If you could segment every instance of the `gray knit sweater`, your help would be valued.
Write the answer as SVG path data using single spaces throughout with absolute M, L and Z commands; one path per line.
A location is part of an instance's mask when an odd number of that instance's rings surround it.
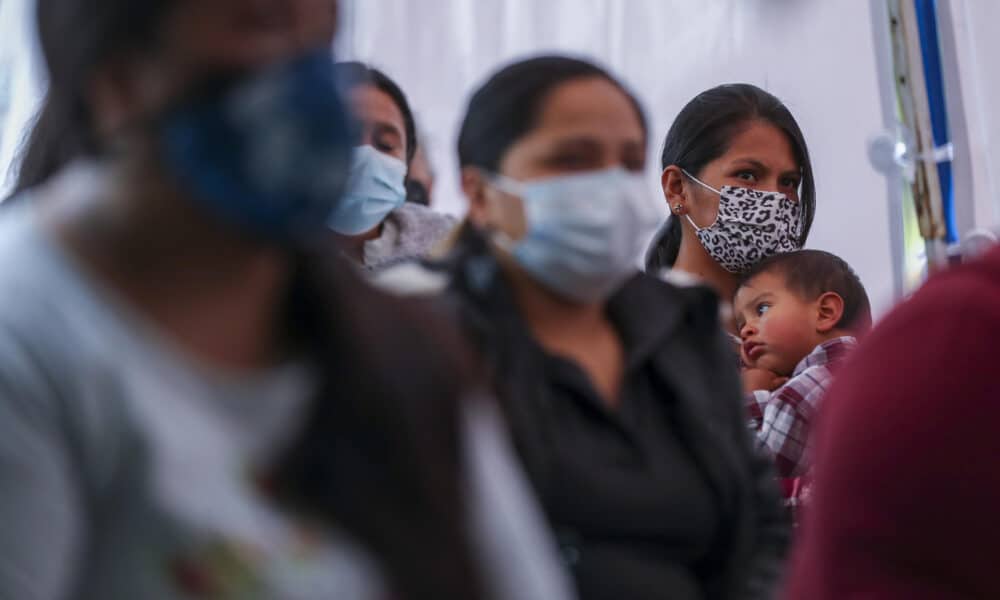
M 459 223 L 454 217 L 436 212 L 424 206 L 411 203 L 406 203 L 392 212 L 383 223 L 381 236 L 365 243 L 363 253 L 363 265 L 366 270 L 379 271 L 400 263 L 423 258 L 448 236 Z

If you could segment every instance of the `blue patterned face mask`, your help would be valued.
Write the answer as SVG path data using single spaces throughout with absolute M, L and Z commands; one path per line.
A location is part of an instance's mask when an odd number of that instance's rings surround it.
M 355 148 L 350 176 L 346 192 L 328 218 L 329 227 L 339 233 L 346 235 L 357 235 L 370 231 L 381 223 L 394 210 L 400 207 L 406 200 L 406 191 L 404 183 L 407 169 L 406 164 L 402 161 L 379 151 L 369 145 Z
M 603 302 L 622 286 L 638 269 L 639 254 L 659 220 L 649 201 L 643 177 L 620 168 L 613 169 L 525 182 L 520 182 L 498 175 L 492 177 L 493 184 L 504 192 L 520 198 L 523 204 L 527 227 L 526 235 L 517 241 L 497 235 L 498 244 L 507 250 L 521 267 L 537 281 L 558 295 L 580 303 Z
M 352 133 L 335 81 L 333 58 L 328 50 L 320 50 L 234 82 L 217 80 L 210 89 L 166 112 L 159 122 L 159 136 L 166 168 L 197 202 L 215 215 L 255 235 L 284 242 L 323 233 L 327 218 L 342 193 L 351 157 Z

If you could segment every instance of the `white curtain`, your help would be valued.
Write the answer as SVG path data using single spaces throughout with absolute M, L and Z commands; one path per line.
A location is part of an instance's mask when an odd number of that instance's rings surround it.
M 337 43 L 338 56 L 371 62 L 396 79 L 410 96 L 438 174 L 437 208 L 456 214 L 465 210 L 458 190 L 454 148 L 458 125 L 469 93 L 500 65 L 526 55 L 552 51 L 588 57 L 608 67 L 634 89 L 646 107 L 651 125 L 649 171 L 650 201 L 663 205 L 657 186 L 659 145 L 674 116 L 693 95 L 718 83 L 742 81 L 756 84 L 783 98 L 802 125 L 812 153 L 818 188 L 818 211 L 810 245 L 837 253 L 858 269 L 879 313 L 892 299 L 892 273 L 884 179 L 873 171 L 866 158 L 866 141 L 883 127 L 870 8 L 864 0 L 421 0 L 343 0 L 343 27 Z M 0 71 L 5 71 L 10 95 L 5 105 L 0 74 L 0 174 L 5 173 L 39 100 L 41 69 L 35 48 L 32 0 L 0 0 Z M 969 23 L 970 27 L 988 27 L 988 23 Z
M 608 67 L 635 90 L 647 110 L 651 125 L 649 175 L 651 200 L 666 208 L 658 191 L 659 149 L 675 114 L 698 92 L 723 82 L 749 82 L 763 87 L 784 100 L 798 120 L 810 145 L 818 187 L 818 210 L 810 246 L 838 253 L 857 269 L 880 313 L 892 300 L 892 272 L 884 178 L 872 170 L 865 155 L 868 137 L 883 129 L 869 3 L 858 0 L 835 2 L 827 0 L 544 0 L 356 0 L 346 16 L 339 48 L 341 56 L 371 62 L 396 79 L 408 94 L 428 142 L 438 178 L 435 202 L 439 209 L 460 214 L 465 208 L 457 186 L 455 141 L 464 106 L 471 91 L 503 63 L 531 54 L 558 51 L 587 57 Z
M 41 81 L 43 69 L 41 65 L 36 43 L 33 0 L 0 0 L 0 198 L 4 197 L 12 182 L 8 168 L 12 163 L 21 145 L 25 132 L 25 126 L 34 116 L 43 88 Z

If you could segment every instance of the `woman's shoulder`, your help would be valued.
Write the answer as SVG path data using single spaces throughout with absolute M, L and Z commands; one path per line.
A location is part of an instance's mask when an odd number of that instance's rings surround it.
M 0 210 L 0 295 L 3 299 L 0 307 L 0 352 L 10 352 L 18 345 L 29 344 L 38 347 L 53 343 L 64 348 L 71 343 L 75 331 L 73 313 L 81 306 L 74 301 L 76 294 L 58 251 L 47 237 L 35 209 L 29 199 L 14 206 Z
M 487 250 L 487 246 L 481 235 L 468 226 L 460 225 L 449 230 L 454 233 L 454 242 L 439 255 L 404 261 L 374 273 L 369 280 L 376 288 L 391 295 L 405 297 L 438 297 L 451 289 L 470 287 L 462 284 L 471 279 L 478 285 L 491 281 L 496 264 Z M 417 209 L 428 210 L 424 206 Z
M 126 408 L 119 395 L 98 391 L 103 386 L 116 390 L 119 382 L 114 374 L 128 371 L 121 364 L 136 360 L 135 347 L 122 344 L 118 316 L 113 308 L 102 305 L 97 290 L 68 252 L 47 229 L 35 197 L 26 197 L 8 208 L 0 209 L 0 320 L 0 409 L 11 422 L 42 429 L 48 434 L 66 432 L 66 427 L 77 428 L 99 443 Z
M 432 297 L 443 293 L 447 287 L 449 280 L 449 275 L 444 269 L 435 264 L 422 261 L 409 261 L 392 266 L 376 273 L 370 278 L 370 282 L 377 288 L 384 292 L 403 297 Z
M 389 215 L 388 219 L 395 229 L 395 240 L 393 254 L 417 257 L 421 257 L 431 251 L 454 230 L 458 224 L 458 220 L 454 216 L 436 211 L 423 205 L 407 202 L 395 210 Z
M 457 218 L 449 214 L 443 213 L 426 206 L 406 201 L 389 216 L 411 229 L 427 231 L 448 231 L 454 228 L 459 222 Z
M 661 310 L 674 311 L 691 316 L 703 317 L 696 322 L 717 329 L 720 325 L 720 301 L 718 295 L 698 278 L 676 270 L 662 270 L 660 271 L 639 273 L 628 281 L 617 297 L 626 299 L 630 303 L 645 305 L 656 303 Z

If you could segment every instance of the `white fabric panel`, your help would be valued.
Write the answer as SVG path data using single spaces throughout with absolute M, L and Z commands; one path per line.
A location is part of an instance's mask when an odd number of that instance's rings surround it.
M 746 81 L 760 85 L 784 99 L 799 120 L 813 153 L 819 196 L 818 216 L 809 245 L 839 253 L 859 271 L 879 313 L 891 300 L 892 281 L 884 181 L 869 166 L 864 151 L 868 136 L 882 129 L 869 10 L 863 1 L 793 0 L 354 0 L 342 0 L 344 27 L 337 44 L 340 56 L 370 61 L 398 80 L 409 95 L 425 133 L 438 176 L 436 198 L 440 209 L 460 215 L 465 207 L 458 190 L 454 151 L 457 129 L 469 92 L 502 63 L 528 54 L 553 51 L 581 54 L 609 67 L 638 92 L 651 121 L 649 176 L 651 201 L 666 209 L 657 190 L 658 152 L 667 128 L 678 111 L 696 93 L 722 82 Z M 5 173 L 37 104 L 41 66 L 34 47 L 31 0 L 0 0 L 0 55 L 10 54 L 12 97 L 0 145 L 0 167 Z
M 857 268 L 880 314 L 892 301 L 892 276 L 884 180 L 867 164 L 867 137 L 883 129 L 869 9 L 865 1 L 833 2 L 826 0 L 514 0 L 356 0 L 346 23 L 342 55 L 371 62 L 398 80 L 408 94 L 428 138 L 431 155 L 439 174 L 436 195 L 437 208 L 459 214 L 465 209 L 458 190 L 455 151 L 457 129 L 469 93 L 501 64 L 528 54 L 551 51 L 568 52 L 589 57 L 609 67 L 636 90 L 648 111 L 651 125 L 649 172 L 651 198 L 667 211 L 657 187 L 661 141 L 675 115 L 693 95 L 718 83 L 743 81 L 756 84 L 783 98 L 799 121 L 812 151 L 818 189 L 818 212 L 809 246 L 835 252 Z
M 962 111 L 967 129 L 956 134 L 957 139 L 967 138 L 968 156 L 963 156 L 964 145 L 956 144 L 956 161 L 968 160 L 972 174 L 972 182 L 956 181 L 956 200 L 962 202 L 964 191 L 973 197 L 972 215 L 974 227 L 992 229 L 1000 226 L 1000 132 L 1000 117 L 995 108 L 995 99 L 1000 96 L 1000 72 L 996 67 L 995 58 L 1000 50 L 1000 40 L 995 32 L 995 26 L 1000 18 L 1000 2 L 984 0 L 946 0 L 939 9 L 946 8 L 954 25 L 953 36 L 962 91 L 962 107 L 949 106 L 949 112 L 953 114 L 956 108 Z M 961 236 L 969 232 L 959 230 Z
M 5 71 L 0 77 L 6 81 L 9 96 L 0 100 L 0 105 L 6 106 L 6 111 L 0 111 L 0 198 L 4 197 L 12 182 L 8 176 L 8 167 L 15 157 L 23 139 L 25 126 L 34 116 L 43 88 L 41 82 L 43 67 L 36 49 L 34 6 L 33 0 L 0 0 L 0 69 Z M 0 90 L 2 95 L 6 90 Z

